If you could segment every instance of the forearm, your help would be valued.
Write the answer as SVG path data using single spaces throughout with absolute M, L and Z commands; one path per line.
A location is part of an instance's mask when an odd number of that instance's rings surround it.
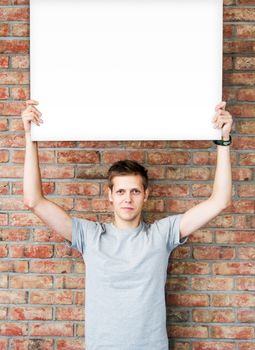
M 25 157 L 24 172 L 23 188 L 24 198 L 24 203 L 27 207 L 32 208 L 43 198 L 41 178 L 40 170 L 39 166 L 38 151 L 37 142 L 31 140 L 31 136 L 30 132 L 25 133 L 26 145 Z
M 221 146 L 217 145 L 217 160 L 216 165 L 215 176 L 211 198 L 219 203 L 219 206 L 226 207 L 231 203 L 232 189 L 232 176 L 231 171 L 230 150 L 230 146 Z

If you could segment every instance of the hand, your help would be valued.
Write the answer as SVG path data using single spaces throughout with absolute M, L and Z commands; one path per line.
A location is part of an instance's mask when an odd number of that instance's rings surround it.
M 34 106 L 39 104 L 37 101 L 33 100 L 27 100 L 26 103 L 26 108 L 21 114 L 23 122 L 25 132 L 28 133 L 30 133 L 31 129 L 31 122 L 35 123 L 36 125 L 40 126 L 40 123 L 43 123 L 43 120 L 41 118 L 42 113 L 38 111 L 38 109 Z
M 229 138 L 229 134 L 230 134 L 233 121 L 232 116 L 228 111 L 225 111 L 226 103 L 227 102 L 223 101 L 219 103 L 215 108 L 216 113 L 212 121 L 214 124 L 214 128 L 221 128 L 222 130 L 222 137 L 224 140 L 228 140 Z

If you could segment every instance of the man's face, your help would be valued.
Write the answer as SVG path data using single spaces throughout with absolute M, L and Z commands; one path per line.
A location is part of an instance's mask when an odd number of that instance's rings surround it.
M 121 225 L 126 223 L 131 226 L 139 223 L 144 202 L 148 199 L 148 189 L 144 190 L 142 179 L 141 175 L 125 175 L 123 176 L 115 176 L 112 181 L 113 185 L 112 192 L 109 188 L 108 193 L 110 202 L 112 203 L 115 217 L 115 222 Z

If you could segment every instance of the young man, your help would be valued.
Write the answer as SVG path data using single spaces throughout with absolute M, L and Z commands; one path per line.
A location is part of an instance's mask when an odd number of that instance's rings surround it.
M 43 196 L 38 158 L 37 142 L 31 142 L 31 121 L 38 125 L 42 122 L 41 114 L 35 106 L 38 102 L 30 100 L 22 115 L 26 137 L 26 150 L 24 172 L 24 203 L 30 209 L 51 228 L 59 233 L 68 241 L 72 242 L 71 246 L 80 251 L 86 264 L 86 303 L 85 310 L 86 330 L 85 341 L 87 350 L 168 350 L 168 341 L 166 327 L 165 289 L 166 275 L 169 255 L 174 248 L 185 242 L 187 236 L 201 227 L 216 216 L 231 203 L 231 172 L 229 144 L 232 121 L 232 117 L 225 109 L 225 101 L 216 106 L 216 112 L 213 122 L 215 127 L 222 129 L 222 145 L 217 145 L 217 163 L 212 194 L 208 199 L 181 214 L 167 217 L 152 224 L 147 224 L 142 221 L 142 207 L 149 196 L 147 170 L 138 163 L 128 160 L 114 163 L 108 172 L 108 196 L 113 208 L 113 223 L 106 224 L 70 217 L 64 210 Z

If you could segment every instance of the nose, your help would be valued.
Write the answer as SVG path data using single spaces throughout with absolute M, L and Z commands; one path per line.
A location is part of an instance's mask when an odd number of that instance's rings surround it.
M 125 195 L 125 202 L 131 202 L 131 194 L 128 190 Z

